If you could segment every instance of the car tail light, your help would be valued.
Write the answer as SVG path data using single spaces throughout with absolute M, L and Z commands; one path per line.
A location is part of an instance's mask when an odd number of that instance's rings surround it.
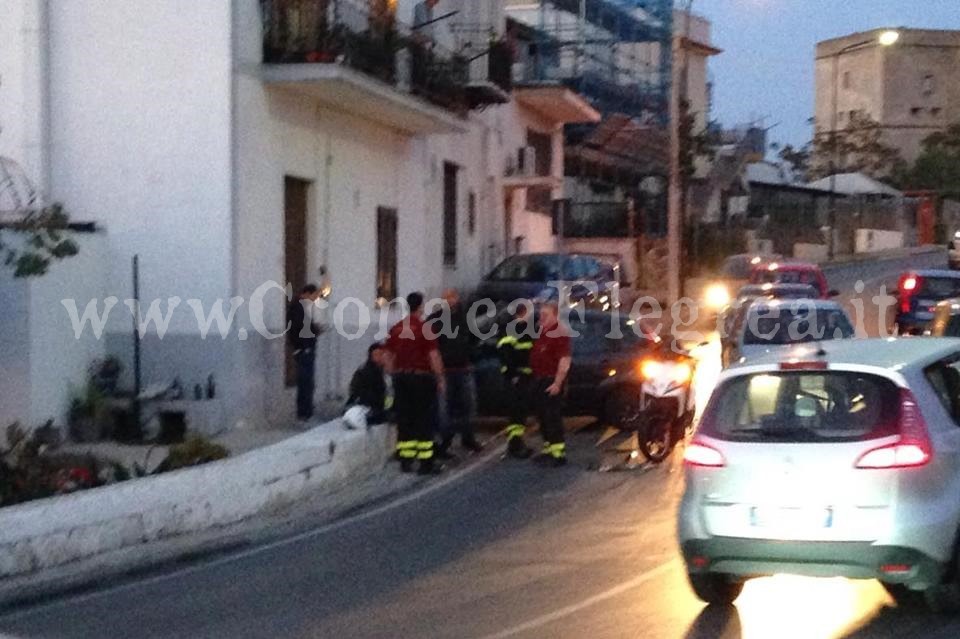
M 685 465 L 699 467 L 717 468 L 725 466 L 725 460 L 722 454 L 716 449 L 700 441 L 694 440 L 686 447 L 683 458 Z
M 900 395 L 900 433 L 898 441 L 866 452 L 857 460 L 856 467 L 863 469 L 885 469 L 908 468 L 924 466 L 932 459 L 933 450 L 925 422 L 920 412 L 913 394 L 908 389 L 902 389 Z
M 909 274 L 905 274 L 901 276 L 898 287 L 900 299 L 900 312 L 905 313 L 911 312 L 911 305 L 912 297 L 916 291 L 920 288 L 921 280 L 919 276 Z

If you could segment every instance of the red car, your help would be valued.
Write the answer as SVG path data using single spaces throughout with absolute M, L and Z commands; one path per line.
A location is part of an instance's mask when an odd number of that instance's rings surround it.
M 768 264 L 760 264 L 754 267 L 751 272 L 750 282 L 754 284 L 807 284 L 813 286 L 818 292 L 820 299 L 828 299 L 839 294 L 836 290 L 829 289 L 827 280 L 818 264 L 798 262 L 772 262 Z

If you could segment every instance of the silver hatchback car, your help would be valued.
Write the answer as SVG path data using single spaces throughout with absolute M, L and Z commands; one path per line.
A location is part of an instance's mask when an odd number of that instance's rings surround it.
M 710 603 L 732 603 L 748 578 L 782 573 L 880 580 L 895 598 L 909 600 L 912 591 L 923 591 L 932 608 L 951 611 L 960 607 L 960 575 L 957 546 L 960 529 L 960 339 L 936 338 L 922 340 L 894 338 L 824 342 L 797 346 L 786 352 L 764 356 L 724 371 L 685 453 L 686 488 L 679 511 L 679 540 L 691 584 L 698 597 Z

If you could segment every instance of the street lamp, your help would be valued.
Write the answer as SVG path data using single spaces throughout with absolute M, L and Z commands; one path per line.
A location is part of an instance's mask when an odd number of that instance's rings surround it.
M 833 56 L 833 74 L 831 120 L 831 150 L 832 154 L 830 170 L 829 222 L 828 255 L 831 260 L 835 254 L 836 194 L 836 173 L 839 165 L 838 104 L 839 82 L 839 65 L 840 57 L 845 53 L 868 45 L 875 44 L 886 47 L 896 44 L 900 38 L 900 32 L 896 30 L 884 30 L 876 37 L 847 45 L 837 51 Z

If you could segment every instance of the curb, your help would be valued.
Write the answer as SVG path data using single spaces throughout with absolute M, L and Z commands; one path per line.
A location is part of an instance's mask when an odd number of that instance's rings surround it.
M 1 511 L 3 525 L 0 529 L 0 577 L 22 576 L 142 544 L 236 524 L 255 515 L 270 512 L 309 496 L 313 497 L 338 490 L 348 484 L 363 479 L 384 468 L 392 447 L 393 436 L 391 428 L 377 427 L 367 431 L 346 431 L 337 419 L 295 437 L 228 459 L 153 477 L 149 477 L 6 508 Z

